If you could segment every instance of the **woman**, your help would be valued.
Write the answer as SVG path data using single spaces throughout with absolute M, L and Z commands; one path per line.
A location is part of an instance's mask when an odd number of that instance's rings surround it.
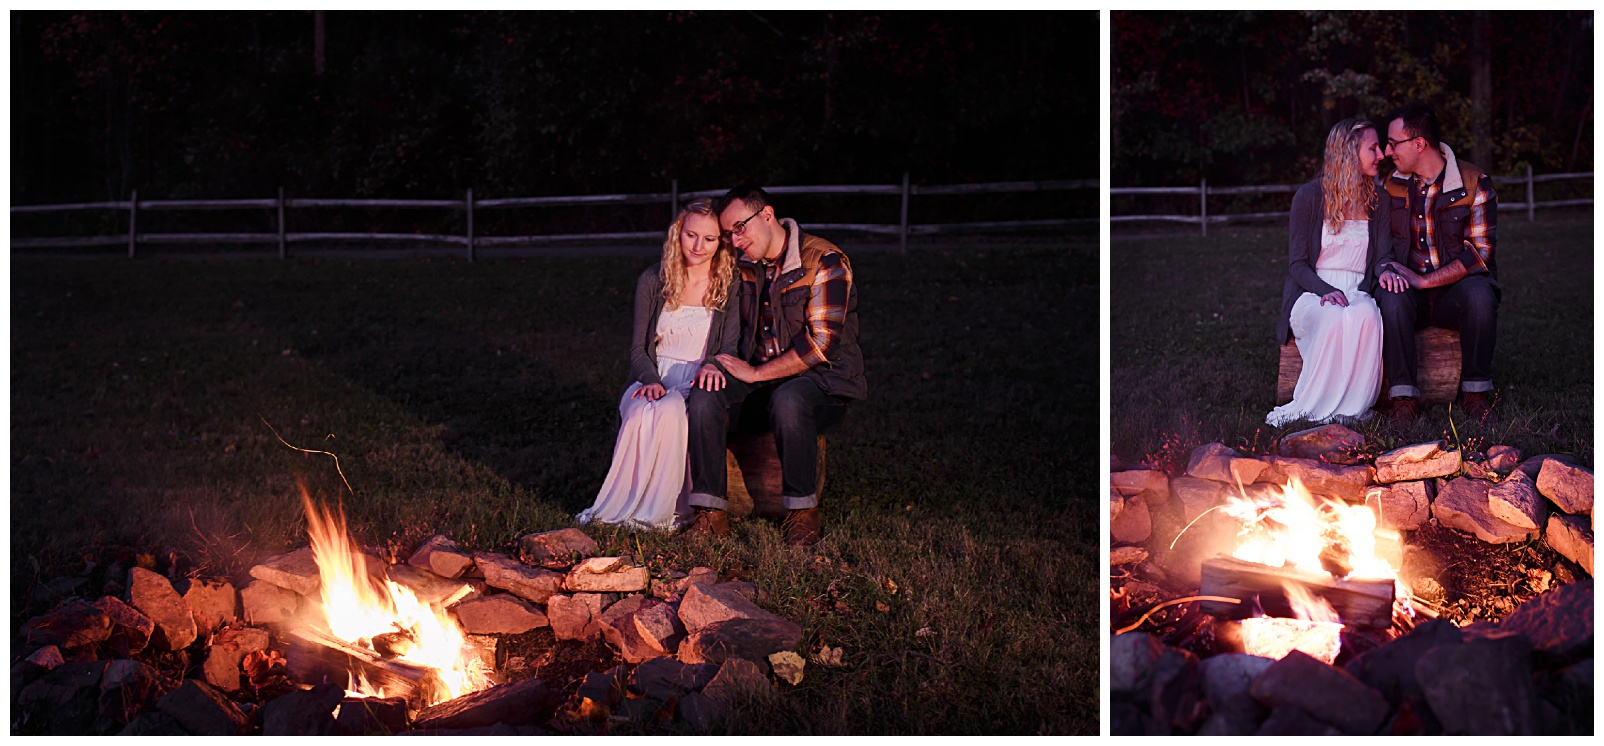
M 1289 332 L 1295 336 L 1303 364 L 1292 401 L 1269 412 L 1267 423 L 1278 427 L 1296 421 L 1365 420 L 1379 393 L 1382 376 L 1382 321 L 1373 296 L 1379 262 L 1390 260 L 1390 201 L 1376 180 L 1382 152 L 1374 123 L 1350 118 L 1335 125 L 1327 136 L 1321 177 L 1300 187 L 1294 197 L 1290 220 L 1289 275 L 1286 281 L 1277 342 L 1286 343 Z
M 712 391 L 724 388 L 725 376 L 715 359 L 718 354 L 736 354 L 739 331 L 739 314 L 727 312 L 736 262 L 734 253 L 722 245 L 720 228 L 709 199 L 686 204 L 667 232 L 661 263 L 645 271 L 637 282 L 631 355 L 631 382 L 620 403 L 622 419 L 610 470 L 593 506 L 575 517 L 579 523 L 601 522 L 637 529 L 673 529 L 690 510 L 684 500 L 688 493 L 686 396 L 693 385 Z

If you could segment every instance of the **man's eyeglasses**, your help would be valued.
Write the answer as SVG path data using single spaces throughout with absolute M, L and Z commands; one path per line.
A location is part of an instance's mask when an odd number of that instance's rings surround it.
M 743 235 L 748 223 L 762 213 L 762 208 L 747 218 L 735 223 L 731 230 L 725 232 L 725 236 L 734 236 Z
M 1402 144 L 1421 137 L 1418 135 L 1406 138 L 1402 140 L 1394 140 L 1389 137 L 1387 141 L 1387 147 L 1394 148 Z

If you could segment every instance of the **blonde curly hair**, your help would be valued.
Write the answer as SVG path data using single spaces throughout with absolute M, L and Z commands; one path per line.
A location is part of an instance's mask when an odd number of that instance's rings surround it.
M 1352 118 L 1340 121 L 1330 130 L 1325 146 L 1321 183 L 1323 195 L 1323 218 L 1332 233 L 1340 231 L 1347 216 L 1356 212 L 1368 214 L 1375 205 L 1376 193 L 1370 178 L 1362 172 L 1360 166 L 1359 151 L 1365 130 L 1376 131 L 1376 125 L 1368 120 Z
M 677 298 L 687 283 L 687 272 L 680 249 L 680 238 L 684 223 L 688 215 L 695 214 L 711 217 L 716 223 L 717 219 L 711 199 L 699 199 L 685 205 L 676 216 L 667 233 L 663 246 L 661 274 L 665 304 L 664 310 L 671 311 L 678 307 Z M 721 308 L 725 305 L 735 272 L 736 258 L 733 249 L 725 238 L 721 236 L 719 250 L 713 255 L 709 283 L 703 303 L 710 308 Z

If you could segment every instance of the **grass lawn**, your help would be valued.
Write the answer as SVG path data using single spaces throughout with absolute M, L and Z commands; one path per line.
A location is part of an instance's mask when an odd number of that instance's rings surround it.
M 290 444 L 335 452 L 355 493 L 342 498 L 360 542 L 409 550 L 431 533 L 444 532 L 473 549 L 506 550 L 523 533 L 562 527 L 592 501 L 607 471 L 617 424 L 635 277 L 654 260 L 643 257 L 505 259 L 472 264 L 449 260 L 17 258 L 11 261 L 11 607 L 13 628 L 44 605 L 41 585 L 61 577 L 90 576 L 78 592 L 93 597 L 106 565 L 147 553 L 195 573 L 243 577 L 256 560 L 306 542 L 297 483 L 331 502 L 344 490 L 329 458 L 287 450 L 262 423 L 265 417 Z M 683 542 L 661 535 L 591 530 L 610 552 L 638 552 L 655 567 L 708 565 L 768 588 L 775 611 L 803 625 L 805 654 L 824 645 L 845 648 L 843 668 L 810 665 L 802 685 L 786 688 L 777 710 L 738 727 L 753 733 L 1096 733 L 1098 655 L 1097 318 L 1096 244 L 987 244 L 959 250 L 853 253 L 870 393 L 830 439 L 824 539 L 812 554 L 784 547 L 776 526 L 743 520 L 730 540 Z
M 1278 353 L 1275 335 L 1286 268 L 1286 227 L 1276 226 L 1211 229 L 1208 238 L 1186 235 L 1116 239 L 1111 247 L 1111 409 L 1113 454 L 1134 461 L 1156 454 L 1184 455 L 1191 446 L 1216 440 L 1262 453 L 1280 434 L 1311 426 L 1303 422 L 1278 431 L 1263 424 L 1273 405 Z M 1528 454 L 1567 453 L 1593 464 L 1593 303 L 1594 243 L 1591 215 L 1571 213 L 1526 222 L 1523 215 L 1506 215 L 1500 223 L 1497 250 L 1502 293 L 1493 376 L 1499 391 L 1494 417 L 1485 423 L 1469 422 L 1455 411 L 1451 429 L 1446 407 L 1433 407 L 1413 426 L 1394 426 L 1377 417 L 1357 428 L 1376 446 L 1387 448 L 1443 437 L 1482 447 L 1503 442 Z

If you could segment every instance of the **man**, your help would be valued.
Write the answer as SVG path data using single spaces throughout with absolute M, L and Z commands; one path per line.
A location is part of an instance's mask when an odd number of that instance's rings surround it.
M 1399 108 L 1388 117 L 1386 154 L 1397 169 L 1385 183 L 1392 205 L 1392 256 L 1382 259 L 1377 300 L 1383 319 L 1383 355 L 1394 419 L 1411 420 L 1419 416 L 1415 338 L 1416 325 L 1458 329 L 1462 350 L 1461 407 L 1471 417 L 1482 418 L 1489 412 L 1493 387 L 1491 371 L 1500 289 L 1496 277 L 1494 254 L 1497 202 L 1490 178 L 1481 168 L 1457 158 L 1449 145 L 1440 142 L 1440 126 L 1431 108 L 1417 102 Z
M 733 188 L 713 205 L 724 233 L 740 254 L 740 281 L 734 297 L 740 314 L 742 332 L 737 357 L 721 354 L 718 359 L 733 380 L 720 391 L 693 388 L 688 401 L 691 502 L 697 511 L 690 532 L 728 534 L 726 445 L 731 422 L 739 422 L 741 407 L 761 407 L 774 434 L 781 468 L 783 502 L 788 514 L 783 526 L 788 544 L 808 546 L 818 541 L 821 521 L 818 505 L 817 436 L 841 421 L 848 401 L 866 398 L 866 384 L 858 338 L 857 298 L 851 266 L 845 254 L 830 241 L 804 233 L 793 219 L 778 219 L 768 196 L 760 187 Z

